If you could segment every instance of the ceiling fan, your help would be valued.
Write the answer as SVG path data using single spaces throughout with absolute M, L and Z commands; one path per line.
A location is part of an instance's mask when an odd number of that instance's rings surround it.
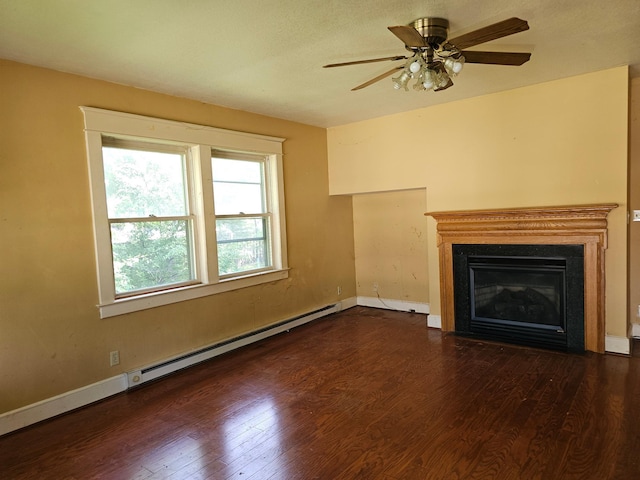
M 459 73 L 465 63 L 520 66 L 530 59 L 531 53 L 509 52 L 470 51 L 464 49 L 530 29 L 525 20 L 514 17 L 476 30 L 451 39 L 447 39 L 449 23 L 447 19 L 427 17 L 417 19 L 409 25 L 387 27 L 390 31 L 404 43 L 407 50 L 414 54 L 410 56 L 395 56 L 323 65 L 327 68 L 387 61 L 408 60 L 402 64 L 352 89 L 353 91 L 365 88 L 399 71 L 401 73 L 393 79 L 394 88 L 408 90 L 408 81 L 416 79 L 413 89 L 439 91 L 444 90 L 453 85 L 452 77 Z

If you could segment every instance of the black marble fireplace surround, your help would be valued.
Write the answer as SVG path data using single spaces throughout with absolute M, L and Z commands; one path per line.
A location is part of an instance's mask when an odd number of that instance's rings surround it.
M 458 335 L 565 351 L 580 352 L 585 351 L 584 312 L 584 245 L 454 244 L 452 248 L 455 322 L 455 330 Z

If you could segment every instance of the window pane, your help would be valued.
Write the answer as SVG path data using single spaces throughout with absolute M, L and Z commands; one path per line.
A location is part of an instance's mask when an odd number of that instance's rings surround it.
M 109 218 L 138 218 L 152 216 L 182 216 L 187 214 L 184 173 L 184 156 L 177 153 L 167 153 L 108 147 L 103 147 L 103 156 L 108 213 Z
M 212 164 L 214 184 L 214 202 L 216 215 L 233 215 L 243 213 L 247 214 L 262 213 L 266 212 L 263 176 L 263 161 L 252 161 L 212 158 Z
M 262 183 L 262 161 L 249 161 L 229 159 L 219 158 L 212 157 L 212 164 L 214 181 L 242 182 L 247 183 Z
M 270 259 L 266 235 L 267 229 L 267 219 L 261 218 L 242 218 L 240 219 L 224 219 L 216 221 L 216 230 L 218 245 L 218 256 L 219 274 L 223 275 L 259 269 L 270 266 Z
M 195 279 L 192 266 L 190 228 L 188 220 L 178 220 L 176 221 L 139 222 L 113 223 L 111 227 L 116 294 L 121 294 L 136 290 L 147 289 L 191 281 Z
M 220 183 L 214 181 L 214 202 L 216 215 L 224 215 L 265 213 L 263 203 L 262 186 L 254 184 Z

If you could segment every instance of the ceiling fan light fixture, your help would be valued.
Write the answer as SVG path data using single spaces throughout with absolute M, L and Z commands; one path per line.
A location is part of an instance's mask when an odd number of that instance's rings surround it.
M 430 69 L 425 69 L 425 71 L 422 80 L 422 84 L 425 90 L 431 90 L 435 87 L 436 83 L 435 75 L 433 71 Z
M 444 62 L 444 66 L 448 74 L 454 76 L 458 75 L 462 71 L 464 64 L 465 58 L 460 53 L 457 57 L 453 56 L 450 56 L 446 58 Z
M 435 59 L 430 51 L 426 61 L 423 57 L 423 52 L 418 52 L 415 56 L 407 60 L 400 74 L 396 77 L 392 78 L 394 89 L 408 91 L 408 83 L 412 80 L 416 80 L 412 88 L 417 91 L 426 91 L 430 90 L 437 91 L 446 89 L 453 84 L 451 77 L 456 75 L 461 69 L 462 62 L 455 58 L 451 57 L 440 57 L 436 55 Z
M 424 91 L 428 90 L 437 91 L 443 90 L 453 85 L 451 78 L 459 74 L 462 70 L 465 60 L 463 54 L 454 46 L 447 43 L 442 45 L 431 45 L 413 48 L 414 55 L 406 60 L 400 75 L 392 79 L 395 90 L 408 90 L 408 83 L 412 80 L 416 80 L 412 88 L 417 91 Z
M 418 60 L 420 59 L 416 58 L 417 59 L 410 63 L 409 68 L 410 72 L 414 74 L 417 74 L 422 68 L 422 63 Z
M 411 73 L 406 70 L 408 69 L 403 69 L 398 77 L 392 78 L 394 89 L 399 90 L 401 89 L 408 90 L 408 85 L 407 87 L 409 81 L 412 77 Z
M 435 79 L 436 85 L 434 91 L 440 90 L 446 88 L 449 83 L 452 83 L 451 79 L 445 68 L 443 68 L 442 64 L 438 64 L 438 68 L 435 74 Z
M 443 67 L 440 67 L 443 69 L 437 73 L 437 77 L 436 84 L 433 90 L 435 92 L 441 91 L 447 89 L 452 86 L 453 86 L 453 82 L 451 78 Z
M 426 88 L 425 83 L 426 82 L 428 86 L 428 82 L 426 80 L 428 74 L 428 70 L 425 68 L 421 68 L 420 72 L 413 78 L 416 78 L 416 81 L 413 86 L 413 89 L 417 91 L 422 91 L 427 90 L 427 86 Z

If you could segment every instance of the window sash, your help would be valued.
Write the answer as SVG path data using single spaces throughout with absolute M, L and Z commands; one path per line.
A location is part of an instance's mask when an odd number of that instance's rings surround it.
M 114 276 L 115 298 L 124 298 L 151 292 L 163 291 L 188 285 L 194 285 L 200 283 L 195 252 L 194 224 L 192 216 L 184 216 L 182 217 L 159 217 L 123 220 L 117 219 L 109 221 L 112 238 L 111 246 L 113 261 Z M 184 237 L 171 244 L 173 255 L 162 265 L 162 253 L 166 253 L 166 247 L 163 252 L 162 246 L 156 247 L 161 251 L 153 256 L 146 256 L 142 250 L 140 255 L 135 256 L 136 261 L 147 265 L 143 272 L 129 264 L 134 259 L 122 255 L 118 255 L 118 251 L 128 242 L 114 242 L 114 226 L 122 226 L 131 225 L 135 231 L 137 225 L 183 223 Z M 154 283 L 138 278 L 138 287 L 130 288 L 118 288 L 121 284 L 131 281 L 131 276 L 142 276 L 148 278 L 154 274 L 161 277 L 180 277 L 176 280 L 158 281 Z M 129 274 L 115 275 L 121 269 L 128 270 Z M 155 243 L 153 238 L 146 238 L 147 242 L 151 244 Z M 166 236 L 163 240 L 169 240 Z
M 197 256 L 195 228 L 191 211 L 193 186 L 191 180 L 191 165 L 188 149 L 181 145 L 170 145 L 127 139 L 102 136 L 102 153 L 105 149 L 121 151 L 124 156 L 129 150 L 152 154 L 158 153 L 175 155 L 179 158 L 172 159 L 174 169 L 179 166 L 181 178 L 178 184 L 181 188 L 174 200 L 178 200 L 179 208 L 185 211 L 185 215 L 160 215 L 150 214 L 144 217 L 110 216 L 108 211 L 108 220 L 111 237 L 110 241 L 115 299 L 175 288 L 201 282 L 197 266 L 198 260 Z M 116 225 L 120 225 L 124 230 L 126 225 L 130 225 L 132 230 L 124 241 L 116 242 L 114 235 Z M 174 235 L 184 230 L 184 238 L 166 236 L 166 228 L 171 228 L 171 224 L 175 225 Z M 146 224 L 157 224 L 157 229 L 146 232 L 136 226 Z M 110 196 L 106 190 L 106 203 L 110 204 Z M 152 199 L 142 196 L 144 203 Z M 103 166 L 106 176 L 106 165 L 103 158 Z M 134 166 L 138 159 L 134 158 Z M 116 202 L 118 197 L 111 199 Z M 165 159 L 160 158 L 160 164 Z M 161 230 L 165 230 L 164 237 Z
M 193 205 L 191 200 L 193 188 L 192 187 L 192 177 L 191 172 L 192 166 L 189 149 L 185 145 L 164 144 L 151 141 L 141 141 L 136 139 L 118 138 L 102 135 L 102 151 L 104 155 L 104 148 L 125 151 L 134 151 L 153 154 L 155 153 L 176 155 L 180 157 L 181 161 L 180 167 L 181 171 L 181 183 L 182 187 L 180 207 L 183 215 L 190 215 L 193 210 Z M 136 218 L 131 216 L 121 215 L 115 215 L 111 216 L 108 212 L 109 219 L 124 218 Z M 149 216 L 163 217 L 162 212 L 148 212 L 154 214 Z M 103 157 L 102 165 L 106 171 L 106 165 Z
M 234 184 L 238 185 L 249 184 L 260 186 L 261 206 L 261 212 L 240 212 L 233 214 L 228 213 L 215 215 L 216 232 L 218 227 L 218 220 L 262 219 L 262 237 L 250 238 L 216 239 L 217 249 L 220 256 L 220 250 L 232 244 L 240 245 L 253 241 L 263 241 L 262 248 L 262 256 L 263 262 L 259 265 L 253 265 L 254 268 L 244 268 L 240 265 L 243 259 L 237 258 L 235 263 L 239 266 L 231 270 L 228 259 L 218 258 L 218 273 L 221 279 L 227 279 L 246 275 L 252 272 L 267 271 L 275 269 L 274 261 L 277 257 L 274 253 L 274 247 L 272 223 L 273 220 L 271 182 L 269 165 L 270 161 L 267 156 L 238 152 L 232 152 L 212 148 L 211 153 L 212 176 L 213 180 L 212 184 L 215 198 L 216 186 Z M 254 162 L 260 166 L 260 182 L 242 182 L 232 177 L 216 178 L 215 159 L 244 162 Z M 214 205 L 214 212 L 218 210 L 218 206 Z
M 213 178 L 214 200 L 214 211 L 217 216 L 230 215 L 250 214 L 254 215 L 268 213 L 272 212 L 271 192 L 270 190 L 272 182 L 270 177 L 269 160 L 268 156 L 237 152 L 233 152 L 216 149 L 211 149 L 211 163 Z M 221 185 L 228 186 L 235 185 L 258 186 L 260 197 L 260 209 L 252 211 L 241 211 L 225 212 L 223 207 L 215 204 L 215 199 L 220 197 L 215 195 L 217 185 L 219 190 Z M 215 168 L 215 160 L 224 160 L 232 162 L 247 162 L 254 163 L 260 167 L 260 181 L 244 181 L 239 178 L 233 178 L 217 176 L 218 173 Z

